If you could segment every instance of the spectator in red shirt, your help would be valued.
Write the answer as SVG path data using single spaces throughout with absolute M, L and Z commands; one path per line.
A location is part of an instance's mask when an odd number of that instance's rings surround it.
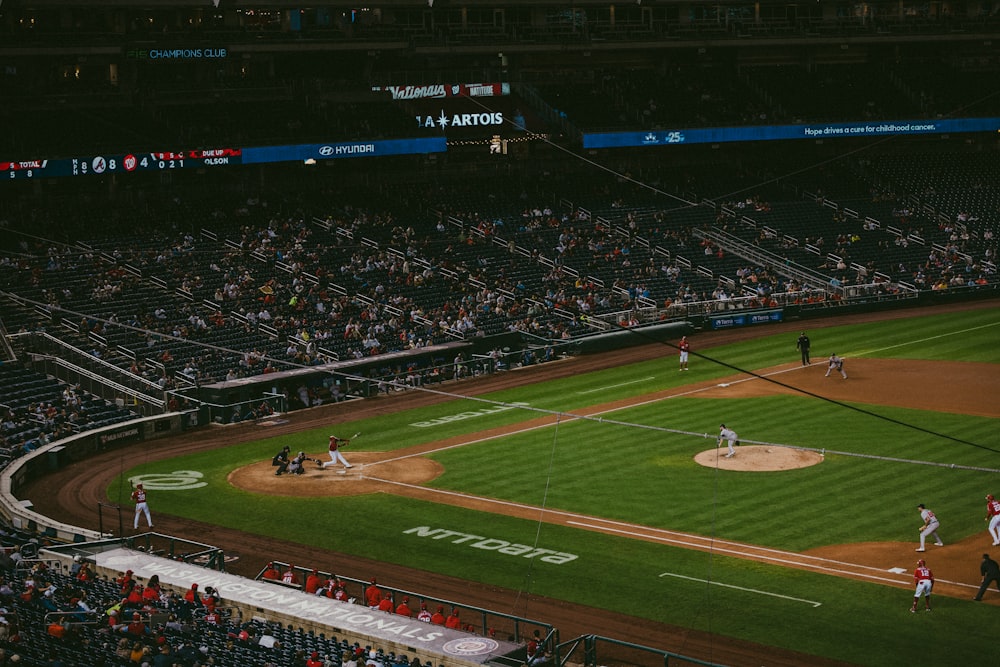
M 198 584 L 194 582 L 184 596 L 184 600 L 191 606 L 198 607 L 202 606 L 202 601 L 198 589 Z
M 220 602 L 221 600 L 217 591 L 212 586 L 206 587 L 204 595 L 202 597 L 202 603 L 209 611 L 214 611 Z
M 129 635 L 136 636 L 143 636 L 149 633 L 149 627 L 142 621 L 140 612 L 134 612 L 132 616 L 132 621 L 123 626 L 123 632 Z
M 127 593 L 128 587 L 132 585 L 132 580 L 133 570 L 127 570 L 117 581 L 123 593 Z
M 159 604 L 161 599 L 161 589 L 158 575 L 154 574 L 147 583 L 147 585 L 144 589 L 142 595 L 143 603 L 153 605 Z
M 144 588 L 139 584 L 135 584 L 131 589 L 126 598 L 129 605 L 133 607 L 142 606 L 144 598 Z
M 310 655 L 306 662 L 306 667 L 323 667 L 325 663 L 320 659 L 317 651 L 313 651 Z

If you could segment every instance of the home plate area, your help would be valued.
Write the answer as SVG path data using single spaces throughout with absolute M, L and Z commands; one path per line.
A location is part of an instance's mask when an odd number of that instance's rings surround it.
M 236 487 L 252 492 L 277 495 L 298 496 L 322 496 L 349 495 L 382 491 L 392 483 L 421 484 L 438 477 L 444 470 L 441 464 L 418 455 L 400 457 L 398 452 L 369 452 L 353 451 L 348 458 L 352 466 L 349 470 L 338 464 L 323 468 L 313 461 L 307 461 L 302 475 L 285 474 L 277 477 L 269 459 L 235 469 L 227 477 L 229 483 Z M 325 453 L 307 453 L 310 458 L 323 462 L 330 460 Z

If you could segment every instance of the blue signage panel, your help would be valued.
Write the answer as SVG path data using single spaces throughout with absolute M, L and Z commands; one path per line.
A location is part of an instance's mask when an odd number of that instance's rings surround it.
M 0 161 L 0 179 L 24 179 L 128 173 L 135 171 L 168 170 L 228 166 L 246 164 L 335 159 L 353 157 L 377 157 L 395 155 L 447 152 L 446 137 L 438 136 L 410 139 L 310 144 L 241 148 L 198 149 L 185 151 L 164 151 L 141 153 L 94 155 L 79 158 L 37 159 L 14 161 Z
M 1000 131 L 1000 117 L 926 120 L 839 123 L 679 129 L 666 131 L 589 133 L 583 135 L 583 146 L 588 149 L 687 144 L 810 139 L 927 134 L 937 134 Z
M 713 330 L 779 322 L 783 320 L 783 310 L 771 310 L 769 311 L 762 311 L 719 316 L 713 316 L 709 318 Z
M 422 138 L 391 140 L 340 142 L 321 144 L 306 144 L 243 148 L 243 164 L 283 162 L 288 161 L 323 160 L 356 157 L 377 157 L 393 155 L 447 152 L 446 138 L 439 136 Z

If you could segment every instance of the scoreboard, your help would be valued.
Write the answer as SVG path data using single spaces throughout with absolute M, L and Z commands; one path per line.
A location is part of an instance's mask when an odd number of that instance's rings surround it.
M 26 179 L 123 173 L 237 165 L 242 164 L 242 148 L 218 148 L 181 151 L 163 151 L 143 153 L 114 154 L 43 160 L 26 160 L 10 162 L 0 162 L 0 178 L 13 179 Z
M 225 148 L 105 154 L 82 157 L 11 161 L 0 161 L 0 184 L 5 180 L 34 179 L 190 169 L 197 169 L 284 162 L 298 162 L 312 165 L 321 160 L 413 154 L 443 153 L 448 150 L 444 137 L 419 137 L 408 139 L 390 139 L 369 141 L 333 142 L 322 144 L 304 144 L 235 148 Z

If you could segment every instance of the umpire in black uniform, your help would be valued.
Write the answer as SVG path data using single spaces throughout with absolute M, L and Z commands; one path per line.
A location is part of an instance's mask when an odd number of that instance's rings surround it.
M 801 355 L 802 365 L 810 365 L 810 340 L 804 331 L 801 333 L 797 340 L 796 346 L 800 351 Z
M 290 463 L 289 458 L 290 446 L 284 446 L 282 450 L 277 453 L 272 459 L 272 466 L 278 467 L 275 476 L 279 476 L 283 473 L 287 471 Z
M 980 601 L 991 583 L 996 584 L 998 592 L 1000 592 L 1000 564 L 990 558 L 989 554 L 984 553 L 982 562 L 980 568 L 983 579 L 977 594 L 973 600 Z

